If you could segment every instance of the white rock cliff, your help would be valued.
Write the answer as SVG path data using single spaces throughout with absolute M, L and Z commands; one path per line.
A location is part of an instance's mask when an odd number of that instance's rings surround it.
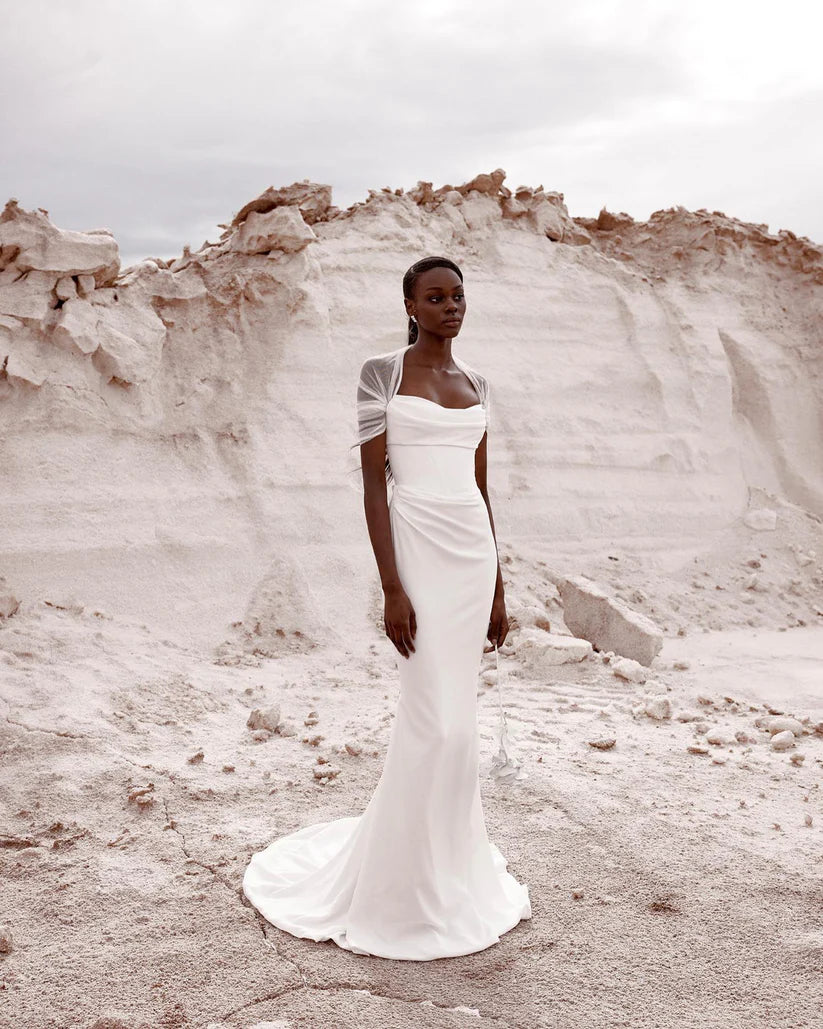
M 121 270 L 116 242 L 108 231 L 72 232 L 54 227 L 45 210 L 25 211 L 12 199 L 0 216 L 0 569 L 20 597 L 57 591 L 115 613 L 173 626 L 204 642 L 219 639 L 233 619 L 264 653 L 346 638 L 360 617 L 351 590 L 365 589 L 374 570 L 359 499 L 345 485 L 344 460 L 354 427 L 354 389 L 361 360 L 406 342 L 401 282 L 406 267 L 426 254 L 446 254 L 463 267 L 469 312 L 454 350 L 491 381 L 493 414 L 488 473 L 499 541 L 556 558 L 619 549 L 675 568 L 768 498 L 823 517 L 822 249 L 807 239 L 703 210 L 667 209 L 643 223 L 603 210 L 597 219 L 573 219 L 561 193 L 523 186 L 509 190 L 501 169 L 463 185 L 376 191 L 343 212 L 331 205 L 331 187 L 308 182 L 266 191 L 238 213 L 219 238 L 170 262 L 153 257 Z

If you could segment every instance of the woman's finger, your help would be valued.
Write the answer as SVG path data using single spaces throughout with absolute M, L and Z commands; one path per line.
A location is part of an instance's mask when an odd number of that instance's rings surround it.
M 405 657 L 408 657 L 404 637 L 404 631 L 402 626 L 392 626 L 392 641 L 400 654 Z

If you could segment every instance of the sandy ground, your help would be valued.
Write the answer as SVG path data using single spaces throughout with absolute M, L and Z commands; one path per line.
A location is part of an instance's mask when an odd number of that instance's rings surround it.
M 533 915 L 483 953 L 420 964 L 351 955 L 334 945 L 296 939 L 268 925 L 241 895 L 241 876 L 251 852 L 302 824 L 361 811 L 379 777 L 398 690 L 392 649 L 379 635 L 363 649 L 236 661 L 185 648 L 141 626 L 78 607 L 65 610 L 43 601 L 26 605 L 0 627 L 3 711 L 3 925 L 13 941 L 2 962 L 2 1026 L 39 1027 L 316 1026 L 582 1027 L 631 1026 L 797 1027 L 818 1025 L 823 992 L 823 885 L 821 859 L 823 736 L 810 731 L 823 717 L 823 627 L 727 630 L 669 637 L 645 684 L 624 682 L 598 653 L 538 681 L 524 676 L 513 653 L 506 657 L 505 707 L 528 778 L 510 786 L 488 779 L 497 704 L 493 686 L 479 680 L 484 808 L 489 829 L 518 877 L 531 884 Z M 767 707 L 809 718 L 807 732 L 788 753 L 774 753 L 758 720 Z M 276 701 L 297 734 L 255 741 L 246 723 L 250 710 Z M 647 695 L 669 697 L 674 717 L 658 721 L 642 712 Z M 313 776 L 319 755 L 341 771 L 326 785 Z M 705 743 L 712 727 L 729 731 L 727 746 Z M 615 737 L 613 750 L 597 751 L 588 740 Z M 695 742 L 710 753 L 688 752 Z

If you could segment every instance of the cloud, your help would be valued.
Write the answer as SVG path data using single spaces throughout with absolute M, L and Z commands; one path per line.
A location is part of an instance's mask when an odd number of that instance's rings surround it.
M 327 5 L 316 0 L 285 4 L 270 0 L 120 3 L 113 0 L 78 0 L 67 6 L 38 1 L 8 6 L 0 51 L 6 81 L 14 85 L 15 100 L 0 106 L 0 137 L 8 144 L 0 175 L 0 195 L 15 196 L 25 207 L 45 206 L 56 223 L 71 228 L 110 227 L 120 242 L 124 262 L 179 253 L 184 243 L 197 246 L 263 188 L 308 178 L 330 183 L 340 207 L 363 198 L 369 188 L 464 181 L 480 171 L 506 167 L 510 185 L 541 183 L 564 192 L 573 214 L 605 204 L 638 213 L 705 194 L 764 211 L 755 220 L 792 218 L 794 231 L 823 234 L 812 196 L 822 162 L 819 150 L 787 174 L 776 147 L 782 117 L 796 141 L 814 118 L 817 95 L 786 66 L 772 66 L 748 103 L 733 76 L 716 77 L 731 48 L 709 34 L 696 52 L 709 10 L 701 1 L 684 10 L 669 3 L 592 1 L 577 10 L 540 2 L 501 7 L 486 0 L 425 0 L 396 8 L 374 0 Z M 748 145 L 751 133 L 769 137 L 770 145 Z M 766 81 L 773 83 L 772 97 L 760 95 Z M 808 99 L 791 114 L 798 95 Z

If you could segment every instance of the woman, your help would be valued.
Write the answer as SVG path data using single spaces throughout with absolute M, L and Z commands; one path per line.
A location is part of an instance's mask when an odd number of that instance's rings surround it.
M 452 353 L 451 342 L 460 330 L 466 307 L 461 270 L 446 257 L 429 257 L 413 265 L 402 280 L 410 345 L 368 359 L 361 368 L 357 394 L 359 456 L 366 520 L 384 592 L 384 626 L 398 654 L 400 696 L 381 777 L 363 814 L 308 826 L 278 840 L 253 856 L 244 876 L 244 894 L 271 923 L 297 936 L 331 940 L 353 952 L 406 960 L 423 960 L 467 954 L 487 948 L 531 912 L 528 889 L 507 871 L 505 858 L 486 835 L 478 778 L 477 681 L 485 637 L 498 647 L 508 634 L 503 585 L 486 485 L 486 450 L 490 392 L 485 379 Z

